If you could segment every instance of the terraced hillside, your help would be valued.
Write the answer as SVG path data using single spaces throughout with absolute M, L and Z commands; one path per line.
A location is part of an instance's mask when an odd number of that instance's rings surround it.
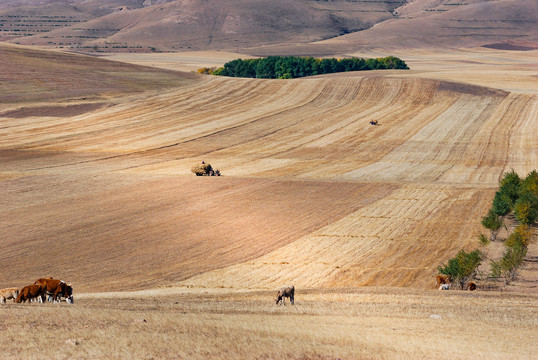
M 405 73 L 374 73 L 292 80 L 231 79 L 203 76 L 161 93 L 133 95 L 127 100 L 110 102 L 107 106 L 78 113 L 13 116 L 17 111 L 0 115 L 1 190 L 0 261 L 11 265 L 0 274 L 0 283 L 8 286 L 46 275 L 70 279 L 79 291 L 122 289 L 180 284 L 187 286 L 245 288 L 270 288 L 289 281 L 300 287 L 333 287 L 367 285 L 390 285 L 429 288 L 437 267 L 461 248 L 475 246 L 481 218 L 491 200 L 501 173 L 511 169 L 526 174 L 538 164 L 537 96 L 436 80 L 404 78 Z M 189 172 L 192 165 L 203 160 L 222 170 L 223 177 L 197 177 Z M 379 126 L 369 125 L 369 120 L 379 120 Z
M 274 0 L 270 2 L 259 0 L 221 0 L 217 2 L 198 0 L 114 0 L 64 1 L 10 0 L 0 5 L 0 41 L 89 53 L 142 53 L 202 50 L 225 50 L 260 55 L 324 55 L 345 54 L 363 49 L 390 48 L 454 48 L 474 46 L 484 46 L 514 49 L 532 49 L 538 47 L 538 32 L 535 25 L 538 18 L 538 9 L 534 0 L 468 0 L 464 1 L 448 0 Z
M 94 0 L 67 4 L 59 1 L 52 1 L 47 5 L 33 0 L 32 6 L 12 6 L 7 9 L 0 8 L 0 40 L 9 41 L 27 45 L 34 45 L 68 49 L 83 52 L 140 52 L 163 51 L 187 51 L 197 49 L 234 49 L 265 44 L 307 42 L 325 39 L 368 28 L 381 21 L 393 18 L 392 10 L 403 4 L 403 0 L 350 1 L 340 0 L 327 1 L 307 0 L 274 0 L 270 2 L 257 0 L 223 0 L 216 2 L 197 0 L 170 1 Z

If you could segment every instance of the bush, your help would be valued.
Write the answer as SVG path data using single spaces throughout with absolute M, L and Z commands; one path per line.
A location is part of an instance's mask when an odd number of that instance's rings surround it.
M 502 275 L 502 267 L 500 261 L 496 261 L 492 260 L 490 262 L 490 276 L 496 278 L 500 278 Z
M 481 245 L 484 246 L 488 245 L 490 243 L 490 239 L 485 235 L 481 233 L 478 235 L 478 239 Z
M 203 68 L 199 68 L 197 71 L 198 74 L 211 75 L 216 71 L 216 67 L 210 67 L 212 68 L 204 67 Z

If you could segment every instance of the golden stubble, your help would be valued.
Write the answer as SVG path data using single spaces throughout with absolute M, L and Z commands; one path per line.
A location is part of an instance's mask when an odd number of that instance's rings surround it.
M 446 292 L 367 287 L 359 289 L 297 289 L 295 305 L 277 306 L 274 302 L 274 293 L 269 291 L 233 292 L 206 289 L 184 290 L 164 289 L 147 292 L 106 294 L 79 294 L 74 305 L 50 304 L 4 305 L 0 314 L 2 324 L 0 345 L 6 355 L 24 359 L 46 354 L 45 358 L 119 359 L 124 358 L 201 359 L 302 358 L 313 359 L 433 359 L 531 359 L 537 350 L 535 335 L 538 325 L 536 296 L 511 293 L 450 291 Z

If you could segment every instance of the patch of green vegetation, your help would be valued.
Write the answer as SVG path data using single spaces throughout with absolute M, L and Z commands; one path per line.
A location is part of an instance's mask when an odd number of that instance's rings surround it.
M 504 243 L 505 249 L 502 258 L 490 261 L 490 276 L 496 278 L 504 278 L 506 283 L 515 280 L 524 261 L 527 253 L 528 246 L 531 241 L 533 232 L 531 228 L 538 218 L 538 173 L 535 169 L 523 179 L 513 170 L 503 175 L 499 183 L 499 189 L 495 194 L 491 207 L 481 221 L 483 227 L 490 230 L 491 234 L 489 239 L 481 233 L 478 237 L 479 242 L 484 246 L 497 239 L 497 234 L 501 227 L 507 228 L 504 222 L 506 216 L 512 213 L 519 224 L 510 234 Z M 476 270 L 483 258 L 482 254 L 478 249 L 468 253 L 461 249 L 456 256 L 438 268 L 439 273 L 449 276 L 450 280 L 460 283 L 462 290 L 466 283 L 476 275 Z
M 405 62 L 397 57 L 391 56 L 383 58 L 370 59 L 354 58 L 345 58 L 341 59 L 331 58 L 296 57 L 292 56 L 285 57 L 279 56 L 271 56 L 264 58 L 243 60 L 239 59 L 234 60 L 227 63 L 222 67 L 210 72 L 214 75 L 234 77 L 274 79 L 287 79 L 341 72 L 388 69 L 409 69 Z

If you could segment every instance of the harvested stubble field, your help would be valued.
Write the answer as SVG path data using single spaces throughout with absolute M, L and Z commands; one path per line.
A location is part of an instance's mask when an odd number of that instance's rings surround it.
M 0 103 L 0 263 L 7 265 L 0 274 L 0 287 L 23 286 L 44 275 L 67 279 L 75 288 L 75 305 L 7 305 L 0 307 L 2 347 L 20 358 L 37 358 L 44 348 L 51 358 L 190 358 L 466 358 L 531 358 L 536 352 L 536 274 L 514 290 L 528 293 L 467 292 L 433 292 L 435 269 L 462 248 L 477 248 L 480 220 L 488 208 L 502 172 L 513 169 L 524 176 L 538 165 L 538 90 L 533 83 L 533 63 L 528 51 L 503 57 L 503 51 L 473 52 L 474 61 L 484 58 L 485 78 L 480 78 L 475 66 L 438 53 L 414 53 L 418 71 L 361 73 L 285 81 L 205 77 L 136 67 L 140 80 L 156 76 L 156 83 L 111 81 L 101 90 L 81 74 L 95 72 L 94 81 L 131 72 L 133 67 L 84 56 L 75 68 L 58 53 L 45 53 L 42 64 L 34 51 L 26 54 L 40 70 L 2 84 L 25 96 Z M 298 288 L 297 307 L 277 308 L 272 301 L 275 288 L 292 283 Z M 222 171 L 222 177 L 195 177 L 189 170 L 203 159 Z M 50 78 L 48 70 L 69 79 L 44 92 L 40 86 Z M 518 88 L 502 79 L 528 75 Z M 459 71 L 457 81 L 472 73 L 465 83 L 446 80 Z M 136 290 L 143 293 L 96 294 L 100 292 Z M 499 66 L 506 70 L 502 77 L 489 77 Z M 17 47 L 18 63 L 26 50 Z M 444 319 L 429 319 L 430 314 L 440 314 Z M 379 120 L 379 126 L 369 126 L 369 120 Z M 446 65 L 436 72 L 436 62 Z
M 25 358 L 180 359 L 336 359 L 532 359 L 536 352 L 537 296 L 500 293 L 440 292 L 395 288 L 369 288 L 303 289 L 296 293 L 296 306 L 276 306 L 272 300 L 275 292 L 257 291 L 230 293 L 216 290 L 181 292 L 173 289 L 135 293 L 87 294 L 79 296 L 74 305 L 33 304 L 4 306 L 0 314 L 2 336 L 0 342 L 5 358 Z

